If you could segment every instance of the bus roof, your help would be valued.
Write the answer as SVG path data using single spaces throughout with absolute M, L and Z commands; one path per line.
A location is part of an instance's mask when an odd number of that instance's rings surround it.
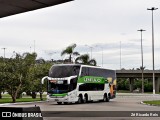
M 87 65 L 79 64 L 55 64 L 52 66 L 75 66 L 86 67 L 97 68 L 109 70 L 113 70 L 112 69 L 108 69 L 98 66 Z

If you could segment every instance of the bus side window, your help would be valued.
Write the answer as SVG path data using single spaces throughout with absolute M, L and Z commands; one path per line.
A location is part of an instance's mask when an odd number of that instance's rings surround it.
M 81 76 L 88 76 L 89 74 L 89 68 L 83 67 L 82 69 Z
M 81 84 L 79 87 L 79 91 L 87 91 L 86 88 L 86 84 Z
M 88 68 L 89 76 L 98 76 L 102 77 L 101 72 L 100 70 L 102 69 L 92 68 Z

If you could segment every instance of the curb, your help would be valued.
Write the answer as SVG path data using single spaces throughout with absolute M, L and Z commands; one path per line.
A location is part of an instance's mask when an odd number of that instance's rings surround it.
M 118 96 L 116 97 L 126 97 L 130 98 L 131 97 L 132 99 L 133 95 L 135 97 L 149 97 L 160 98 L 160 94 L 154 94 L 156 95 L 150 94 L 140 94 L 142 93 L 138 94 L 134 93 L 128 94 L 129 93 L 125 94 L 127 93 L 121 93 L 116 95 Z

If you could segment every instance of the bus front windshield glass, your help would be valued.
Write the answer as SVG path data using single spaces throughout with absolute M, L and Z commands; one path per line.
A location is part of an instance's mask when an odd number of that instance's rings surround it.
M 50 81 L 49 82 L 49 91 L 48 92 L 53 94 L 57 94 L 58 92 L 58 94 L 63 93 L 67 93 L 69 90 L 69 85 L 67 84 L 67 80 L 59 81 L 59 83 L 57 83 L 57 81 L 52 80 Z
M 50 69 L 49 76 L 49 77 L 56 78 L 61 78 L 73 76 L 77 75 L 78 76 L 79 75 L 80 67 L 79 65 L 67 65 L 69 66 L 65 65 L 63 66 L 54 66 Z
M 54 80 L 50 80 L 49 83 L 49 85 L 48 92 L 54 94 L 60 94 L 69 92 L 76 88 L 76 87 L 73 82 L 75 81 L 71 80 L 71 84 L 67 84 L 67 80 L 58 81 Z

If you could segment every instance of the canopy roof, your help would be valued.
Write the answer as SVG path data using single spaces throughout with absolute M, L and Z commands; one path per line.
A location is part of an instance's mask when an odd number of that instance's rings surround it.
M 38 9 L 47 7 L 57 5 L 57 4 L 61 4 L 67 2 L 72 1 L 74 0 L 0 0 L 0 18 L 16 14 L 30 11 Z

